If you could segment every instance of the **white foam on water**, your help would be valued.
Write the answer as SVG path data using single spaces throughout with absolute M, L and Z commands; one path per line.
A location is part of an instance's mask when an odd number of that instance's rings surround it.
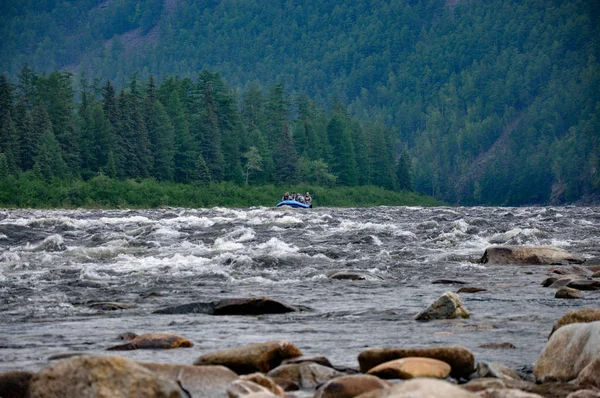
M 343 233 L 355 231 L 366 231 L 378 233 L 388 233 L 393 234 L 398 231 L 398 227 L 392 224 L 386 223 L 380 224 L 369 222 L 364 223 L 345 220 L 341 222 L 340 226 L 336 228 L 332 228 L 331 231 L 335 233 Z
M 271 231 L 278 232 L 285 231 L 285 228 L 280 227 L 276 226 L 273 226 L 268 229 Z
M 373 244 L 375 244 L 377 246 L 381 246 L 382 244 L 382 242 L 379 238 L 374 235 L 370 235 L 373 240 Z
M 273 220 L 274 223 L 279 224 L 300 224 L 304 222 L 300 219 L 296 217 L 288 216 L 283 216 L 283 217 Z
M 177 239 L 180 238 L 181 234 L 179 231 L 170 228 L 164 227 L 160 227 L 154 231 L 153 234 L 154 235 L 158 237 L 167 238 Z
M 251 228 L 245 227 L 239 227 L 223 236 L 222 238 L 234 242 L 247 242 L 255 240 L 256 235 L 255 231 Z
M 200 217 L 191 215 L 189 216 L 183 216 L 171 219 L 160 220 L 168 225 L 171 224 L 184 225 L 188 227 L 197 228 L 207 228 L 212 226 L 216 223 L 214 221 L 206 217 Z
M 67 247 L 64 242 L 64 238 L 58 234 L 54 234 L 47 237 L 40 243 L 36 245 L 32 245 L 28 243 L 25 250 L 38 251 L 45 251 L 52 252 L 61 251 L 65 251 Z
M 278 239 L 273 237 L 268 241 L 262 244 L 259 244 L 253 251 L 255 255 L 269 255 L 275 257 L 285 257 L 297 254 L 299 250 L 298 247 L 288 244 Z
M 8 236 L 4 234 L 0 234 L 0 239 L 8 239 Z
M 244 248 L 244 245 L 242 243 L 234 242 L 230 241 L 225 238 L 217 238 L 214 243 L 212 247 L 213 250 L 222 251 L 236 251 Z
M 120 224 L 129 224 L 133 223 L 140 224 L 147 224 L 156 222 L 151 220 L 147 217 L 141 216 L 133 216 L 129 217 L 102 217 L 97 220 L 101 224 L 115 225 Z

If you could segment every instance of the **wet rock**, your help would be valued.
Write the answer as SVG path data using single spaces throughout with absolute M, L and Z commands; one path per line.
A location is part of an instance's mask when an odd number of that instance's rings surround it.
M 461 386 L 465 390 L 473 392 L 477 392 L 489 389 L 499 389 L 506 388 L 506 383 L 501 379 L 496 378 L 492 377 L 484 377 L 482 378 L 476 378 Z
M 248 375 L 244 375 L 240 376 L 240 380 L 245 380 L 253 382 L 265 388 L 270 392 L 275 395 L 279 397 L 285 397 L 285 393 L 283 388 L 278 385 L 272 378 L 268 377 L 261 373 L 253 373 Z
M 260 297 L 258 298 L 233 298 L 225 299 L 204 303 L 191 303 L 178 306 L 164 308 L 153 312 L 157 314 L 185 314 L 196 313 L 212 315 L 252 315 L 277 314 L 295 312 L 300 308 L 290 306 L 266 297 Z
M 107 350 L 124 350 L 147 349 L 167 349 L 192 347 L 194 344 L 184 337 L 168 333 L 157 332 L 155 333 L 149 333 L 138 336 L 134 334 L 127 336 L 123 336 L 133 338 L 128 343 L 107 348 Z
M 596 358 L 600 357 L 600 321 L 588 323 L 577 323 L 564 326 L 557 330 L 549 340 L 537 361 L 534 370 L 534 374 L 537 380 L 542 382 L 555 381 L 568 381 L 576 378 L 582 370 Z
M 586 276 L 590 275 L 591 271 L 589 269 L 577 266 L 564 266 L 560 267 L 553 267 L 547 270 L 550 274 L 551 273 L 562 275 L 570 275 L 568 274 L 582 276 L 586 277 Z
M 600 389 L 600 356 L 586 366 L 579 374 L 575 382 L 581 386 L 588 387 L 595 387 Z
M 384 279 L 380 276 L 371 273 L 358 270 L 333 270 L 325 274 L 329 279 L 342 280 L 367 280 Z
M 199 397 L 208 398 L 222 398 L 226 393 L 227 389 L 232 382 L 238 378 L 238 375 L 226 367 L 220 366 L 198 366 L 145 362 L 139 362 L 139 364 L 165 380 L 169 380 L 177 384 L 183 389 L 193 398 Z
M 592 278 L 600 278 L 600 271 L 598 271 L 591 275 Z
M 460 346 L 436 346 L 438 347 L 416 348 L 375 348 L 366 350 L 360 353 L 358 357 L 361 372 L 366 373 L 375 366 L 392 360 L 409 357 L 421 357 L 437 359 L 450 365 L 451 369 L 450 376 L 457 378 L 468 378 L 470 374 L 474 372 L 474 356 L 467 348 Z
M 374 376 L 368 375 L 352 375 L 348 376 L 342 376 L 329 381 L 319 388 L 313 398 L 352 398 L 374 390 L 384 389 L 390 387 L 391 383 Z
M 227 398 L 270 398 L 277 397 L 279 396 L 274 394 L 264 387 L 255 383 L 251 381 L 239 379 L 233 382 L 230 386 L 227 391 Z
M 574 323 L 585 323 L 597 321 L 600 321 L 600 309 L 596 308 L 585 308 L 581 309 L 568 312 L 557 321 L 553 327 L 550 336 L 557 330 L 563 326 Z
M 493 388 L 478 392 L 477 396 L 481 398 L 545 398 L 540 395 L 534 393 L 526 392 L 516 389 L 502 388 L 504 389 L 493 389 Z
M 420 377 L 426 377 L 444 379 L 449 376 L 451 369 L 450 365 L 442 361 L 433 358 L 415 357 L 407 357 L 383 363 L 369 370 L 368 374 L 379 377 L 383 379 L 410 379 Z
M 582 257 L 557 248 L 544 246 L 494 246 L 486 249 L 481 259 L 481 263 L 499 264 L 542 265 L 581 264 L 586 260 Z
M 417 378 L 392 386 L 383 397 L 390 398 L 412 398 L 421 397 L 426 398 L 446 398 L 450 397 L 455 398 L 476 398 L 479 396 L 446 381 L 424 378 Z
M 334 369 L 314 363 L 306 362 L 298 364 L 287 364 L 281 365 L 267 373 L 267 376 L 280 380 L 285 380 L 293 382 L 301 388 L 313 388 L 331 379 L 345 375 L 345 374 Z
M 581 279 L 582 277 L 575 275 L 565 275 L 567 276 L 562 276 L 557 279 L 554 283 L 550 285 L 550 288 L 555 289 L 557 289 L 566 286 L 573 281 Z
M 552 383 L 538 384 L 521 380 L 505 379 L 504 380 L 498 379 L 483 378 L 473 380 L 466 384 L 460 386 L 468 391 L 479 392 L 489 390 L 501 391 L 502 389 L 513 390 L 517 390 L 538 395 L 547 398 L 563 398 L 569 394 L 579 389 L 579 387 L 573 384 L 567 383 Z
M 62 235 L 55 234 L 47 237 L 39 244 L 32 250 L 37 251 L 57 252 L 66 251 L 67 247 L 64 241 Z
M 30 381 L 34 374 L 33 372 L 25 371 L 12 371 L 0 374 L 0 397 L 25 398 L 28 390 Z
M 570 282 L 566 285 L 567 287 L 576 289 L 580 290 L 584 290 L 591 291 L 600 290 L 600 281 L 594 280 L 585 280 L 581 279 L 579 280 L 574 280 Z
M 476 370 L 478 377 L 485 378 L 511 379 L 520 380 L 521 378 L 518 373 L 514 370 L 502 364 L 493 362 L 478 362 Z
M 271 342 L 252 344 L 231 349 L 204 354 L 194 362 L 194 365 L 221 365 L 225 366 L 239 374 L 247 374 L 257 372 L 266 373 L 280 365 L 284 359 L 301 356 L 302 352 L 293 344 L 287 341 L 271 341 Z
M 165 398 L 177 398 L 181 396 L 181 390 L 174 382 L 161 379 L 154 373 L 137 363 L 126 358 L 114 356 L 81 356 L 58 362 L 42 370 L 30 379 L 29 398 L 89 397 L 108 398 L 128 398 L 132 397 Z
M 580 390 L 572 393 L 567 396 L 566 398 L 600 398 L 600 391 L 596 391 L 588 389 L 583 389 L 585 390 Z
M 505 342 L 503 343 L 493 343 L 483 344 L 479 346 L 480 348 L 493 349 L 516 349 L 516 346 L 511 343 Z
M 72 352 L 70 353 L 65 353 L 55 354 L 48 357 L 47 360 L 50 361 L 60 360 L 70 358 L 77 356 L 87 355 L 91 355 L 90 353 L 82 352 Z
M 555 277 L 550 277 L 543 280 L 541 284 L 544 287 L 549 287 L 555 282 L 559 279 Z
M 443 279 L 433 280 L 432 284 L 467 284 L 467 282 L 457 280 L 445 279 Z
M 303 356 L 299 357 L 286 359 L 281 363 L 284 364 L 299 364 L 305 362 L 311 362 L 319 364 L 323 366 L 329 367 L 332 368 L 334 367 L 331 363 L 326 357 L 322 356 L 318 356 L 308 357 Z
M 476 293 L 486 291 L 488 290 L 484 288 L 472 287 L 460 287 L 462 288 L 458 289 L 457 293 Z
M 93 302 L 86 305 L 90 308 L 105 311 L 112 311 L 134 308 L 137 306 L 134 304 L 129 304 L 114 302 Z
M 566 299 L 583 299 L 584 297 L 583 293 L 580 291 L 576 289 L 564 286 L 557 290 L 555 294 L 555 298 Z
M 456 293 L 450 292 L 446 292 L 435 301 L 429 307 L 418 314 L 414 319 L 421 321 L 427 321 L 439 319 L 468 318 L 470 315 L 468 311 L 464 306 L 460 298 Z

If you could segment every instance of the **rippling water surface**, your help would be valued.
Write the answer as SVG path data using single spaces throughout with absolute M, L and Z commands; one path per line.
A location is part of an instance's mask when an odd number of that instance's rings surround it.
M 0 370 L 42 368 L 50 355 L 80 351 L 104 354 L 105 348 L 117 344 L 116 335 L 129 330 L 139 333 L 162 331 L 180 334 L 195 342 L 192 349 L 123 351 L 130 358 L 166 362 L 191 363 L 204 352 L 275 339 L 291 340 L 307 354 L 324 354 L 338 365 L 357 366 L 356 356 L 365 348 L 460 344 L 474 351 L 477 360 L 499 361 L 511 366 L 530 365 L 536 360 L 556 319 L 570 309 L 599 304 L 600 292 L 587 292 L 584 300 L 555 300 L 553 290 L 539 286 L 549 267 L 484 265 L 476 263 L 487 246 L 497 244 L 554 245 L 590 258 L 600 256 L 600 213 L 597 208 L 449 208 L 383 207 L 364 209 L 323 208 L 303 210 L 262 208 L 240 209 L 180 209 L 92 211 L 0 210 Z M 309 306 L 313 311 L 269 316 L 156 315 L 151 312 L 167 306 L 232 297 L 268 296 L 289 304 Z M 472 318 L 421 323 L 412 318 L 445 291 L 459 289 L 459 285 L 431 284 L 439 278 L 460 280 L 489 291 L 461 296 Z M 327 274 L 342 268 L 366 273 L 367 281 L 329 280 Z M 89 307 L 93 301 L 111 301 L 133 306 L 127 309 L 107 312 Z M 480 344 L 510 342 L 518 348 L 512 350 L 481 349 Z

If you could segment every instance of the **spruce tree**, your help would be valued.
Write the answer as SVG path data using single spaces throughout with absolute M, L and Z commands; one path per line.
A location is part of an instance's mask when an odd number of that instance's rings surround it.
M 197 167 L 194 179 L 195 182 L 201 185 L 208 185 L 211 180 L 211 174 L 209 169 L 201 153 L 200 155 L 199 153 L 197 161 Z
M 403 152 L 399 158 L 396 167 L 396 175 L 397 187 L 399 191 L 414 191 L 414 183 L 412 175 L 412 168 L 410 160 L 407 153 L 403 151 Z
M 298 160 L 298 156 L 295 147 L 294 142 L 289 130 L 289 123 L 285 123 L 283 128 L 280 134 L 275 153 L 274 154 L 274 161 L 277 166 L 276 173 L 279 183 L 284 184 L 294 184 L 297 180 L 299 167 Z
M 31 113 L 27 106 L 25 98 L 21 95 L 15 107 L 15 125 L 18 137 L 19 157 L 19 168 L 24 171 L 32 169 L 34 161 L 33 159 L 34 153 L 32 149 L 36 146 L 27 146 L 33 139 L 32 135 L 33 133 L 33 121 Z
M 54 135 L 51 127 L 45 129 L 41 137 L 38 147 L 35 161 L 34 170 L 37 175 L 48 183 L 51 182 L 54 177 L 59 178 L 63 178 L 67 176 L 68 168 L 62 157 L 60 146 Z
M 150 136 L 150 141 L 152 145 L 154 156 L 153 174 L 158 180 L 171 181 L 174 175 L 174 157 L 175 153 L 174 142 L 174 130 L 170 120 L 162 104 L 158 101 L 154 101 L 148 128 Z
M 221 147 L 221 133 L 216 112 L 216 105 L 213 94 L 212 83 L 207 81 L 203 86 L 202 105 L 202 112 L 201 119 L 203 134 L 201 145 L 202 156 L 210 172 L 212 180 L 218 182 L 223 180 L 225 164 Z
M 347 128 L 346 128 L 344 115 L 341 112 L 335 111 L 327 127 L 327 133 L 332 152 L 332 158 L 330 162 L 332 173 L 337 176 L 339 184 L 345 186 L 355 186 L 358 182 L 358 176 L 353 145 Z

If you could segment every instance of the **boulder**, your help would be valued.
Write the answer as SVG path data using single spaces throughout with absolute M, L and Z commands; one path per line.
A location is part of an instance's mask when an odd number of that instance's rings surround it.
M 570 283 L 577 280 L 582 280 L 582 277 L 575 275 L 565 275 L 560 277 L 555 281 L 555 282 L 550 285 L 550 288 L 557 289 L 561 287 L 567 286 Z
M 544 287 L 549 287 L 555 283 L 558 279 L 559 278 L 554 277 L 550 277 L 543 280 L 541 284 Z
M 486 378 L 511 379 L 520 380 L 521 378 L 518 373 L 514 370 L 502 364 L 493 362 L 478 362 L 476 370 L 478 377 L 482 378 Z
M 313 398 L 352 398 L 370 391 L 391 387 L 391 383 L 374 376 L 368 375 L 352 375 L 335 378 L 329 381 L 319 388 Z
M 584 309 L 575 310 L 568 312 L 557 321 L 553 327 L 550 336 L 557 330 L 561 327 L 569 324 L 576 323 L 585 323 L 597 321 L 600 321 L 600 309 L 596 308 L 582 308 Z
M 286 359 L 281 363 L 284 364 L 299 364 L 303 362 L 311 362 L 319 364 L 323 366 L 329 367 L 332 368 L 334 367 L 331 363 L 326 357 L 322 356 L 316 356 L 308 357 L 303 356 L 299 357 Z
M 552 247 L 542 246 L 493 246 L 486 249 L 481 259 L 481 263 L 498 264 L 536 265 L 552 265 L 581 264 L 586 260 L 582 257 L 568 252 L 564 250 Z
M 268 373 L 267 376 L 280 380 L 284 380 L 293 382 L 301 388 L 313 388 L 331 379 L 345 375 L 345 374 L 334 369 L 314 363 L 306 362 L 298 364 L 286 364 L 279 366 Z
M 369 370 L 368 374 L 379 377 L 383 379 L 409 379 L 421 377 L 444 379 L 449 376 L 451 369 L 450 365 L 442 361 L 433 358 L 415 357 L 407 357 L 383 363 Z
M 534 375 L 536 379 L 542 382 L 555 381 L 561 381 L 566 382 L 576 378 L 582 370 L 596 358 L 600 357 L 600 321 L 588 323 L 577 323 L 564 326 L 557 330 L 550 338 L 537 361 L 534 370 Z
M 26 396 L 30 381 L 34 374 L 33 372 L 25 371 L 12 371 L 0 374 L 0 397 L 25 398 Z
M 505 388 L 501 389 L 495 389 L 491 388 L 493 389 L 488 389 L 478 392 L 477 396 L 481 398 L 545 398 L 542 396 L 534 393 L 526 392 L 516 389 Z
M 272 378 L 268 377 L 261 373 L 253 373 L 248 375 L 244 375 L 240 376 L 240 379 L 250 381 L 259 385 L 265 388 L 270 392 L 276 396 L 284 398 L 285 394 L 284 389 L 277 384 Z
M 491 343 L 483 344 L 479 346 L 480 348 L 491 349 L 516 349 L 516 346 L 511 343 L 505 342 L 503 343 Z
M 204 354 L 195 361 L 193 365 L 221 365 L 225 366 L 239 374 L 247 374 L 257 372 L 266 373 L 280 365 L 284 359 L 301 356 L 302 352 L 292 343 L 287 341 L 269 341 L 271 342 L 252 344 L 231 349 Z
M 131 304 L 114 302 L 91 302 L 86 305 L 90 308 L 104 311 L 112 311 L 128 309 L 135 308 L 136 306 L 135 304 Z
M 366 280 L 381 279 L 376 276 L 372 274 L 361 271 L 345 270 L 335 270 L 326 273 L 326 275 L 329 279 L 340 280 L 350 280 L 354 281 L 361 280 Z
M 521 380 L 509 379 L 497 379 L 483 378 L 481 379 L 475 379 L 466 384 L 460 386 L 461 388 L 475 392 L 480 392 L 486 390 L 499 390 L 504 389 L 513 390 L 517 390 L 538 395 L 547 398 L 563 398 L 569 394 L 579 389 L 579 387 L 573 384 L 567 383 L 552 383 L 538 384 Z
M 555 294 L 555 298 L 564 299 L 581 299 L 585 298 L 583 293 L 579 290 L 572 288 L 564 286 L 557 290 Z
M 176 383 L 193 397 L 214 398 L 220 398 L 224 397 L 229 386 L 232 382 L 238 378 L 237 374 L 225 367 L 221 366 L 199 366 L 144 362 L 139 362 L 139 364 L 156 374 L 163 379 L 172 381 Z
M 435 347 L 417 348 L 375 348 L 366 350 L 360 353 L 358 357 L 361 372 L 366 373 L 375 366 L 392 360 L 409 357 L 421 357 L 437 359 L 451 365 L 451 370 L 450 375 L 458 379 L 459 377 L 467 378 L 474 370 L 474 356 L 467 348 L 460 346 L 433 346 Z
M 462 281 L 458 280 L 444 279 L 440 279 L 432 281 L 432 284 L 467 284 L 467 282 Z
M 488 290 L 484 288 L 472 287 L 462 287 L 456 291 L 458 292 L 456 293 L 476 293 L 486 291 Z
M 278 314 L 299 311 L 299 308 L 290 306 L 286 304 L 273 300 L 267 297 L 261 297 L 257 298 L 231 298 L 208 302 L 202 302 L 185 304 L 177 306 L 164 308 L 153 312 L 157 314 L 186 314 L 195 313 L 213 315 L 251 315 Z
M 446 292 L 436 300 L 427 308 L 419 313 L 415 318 L 416 320 L 423 321 L 427 321 L 439 319 L 468 318 L 470 315 L 468 311 L 464 306 L 460 298 L 456 293 L 450 292 Z
M 600 290 L 600 281 L 596 280 L 580 279 L 576 279 L 578 280 L 573 280 L 569 282 L 566 286 L 570 288 L 575 288 L 573 289 L 592 291 Z
M 55 363 L 34 375 L 30 382 L 29 398 L 89 397 L 100 398 L 144 398 L 178 398 L 182 396 L 180 388 L 173 382 L 159 378 L 156 374 L 137 363 L 126 358 L 115 356 L 78 356 Z
M 122 335 L 125 339 L 132 338 L 128 343 L 107 348 L 107 350 L 124 350 L 147 349 L 161 349 L 184 348 L 192 347 L 193 343 L 181 336 L 169 333 L 156 332 L 158 333 L 149 333 L 138 336 L 134 334 L 126 334 Z
M 465 390 L 473 392 L 477 392 L 489 389 L 500 389 L 507 388 L 506 383 L 501 379 L 490 377 L 485 377 L 481 378 L 477 378 L 472 380 L 465 384 L 461 385 L 461 388 L 465 389 Z
M 227 398 L 275 398 L 279 396 L 274 394 L 267 389 L 262 386 L 255 383 L 251 381 L 239 379 L 233 382 L 230 386 L 227 391 Z
M 591 274 L 590 270 L 586 268 L 577 266 L 562 266 L 560 267 L 553 267 L 548 269 L 548 272 L 561 275 L 569 275 L 569 274 L 581 276 L 587 276 Z
M 450 397 L 455 398 L 476 398 L 479 396 L 446 381 L 426 378 L 417 378 L 392 386 L 383 397 L 390 398 L 446 398 Z
M 579 374 L 576 380 L 577 384 L 581 386 L 588 387 L 594 387 L 600 389 L 600 356 L 586 366 Z

